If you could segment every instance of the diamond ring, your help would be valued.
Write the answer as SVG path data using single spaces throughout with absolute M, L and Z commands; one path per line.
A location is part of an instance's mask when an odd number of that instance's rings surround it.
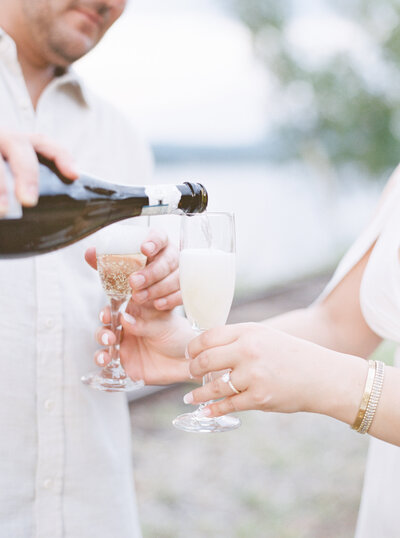
M 231 371 L 228 371 L 222 375 L 222 381 L 228 384 L 229 386 L 235 394 L 239 394 L 241 391 L 236 388 L 233 384 L 231 380 Z

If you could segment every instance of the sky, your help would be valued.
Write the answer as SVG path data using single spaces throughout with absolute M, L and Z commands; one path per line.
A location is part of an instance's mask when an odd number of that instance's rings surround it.
M 250 144 L 260 139 L 265 131 L 265 121 L 268 92 L 268 81 L 264 70 L 254 58 L 250 33 L 241 23 L 225 12 L 218 8 L 218 1 L 210 2 L 206 0 L 131 0 L 126 13 L 110 30 L 100 45 L 91 53 L 77 64 L 77 70 L 95 91 L 113 102 L 127 114 L 152 142 L 223 145 L 236 144 Z
M 128 7 L 124 15 L 110 30 L 98 47 L 78 63 L 76 68 L 94 90 L 111 101 L 123 111 L 152 143 L 200 145 L 246 145 L 259 142 L 277 118 L 295 114 L 302 98 L 308 108 L 311 92 L 299 92 L 300 87 L 295 85 L 294 95 L 288 99 L 275 93 L 268 74 L 254 56 L 251 34 L 246 27 L 223 7 L 223 0 L 128 0 Z M 295 16 L 287 31 L 286 37 L 299 62 L 309 62 L 316 65 L 338 51 L 352 51 L 356 61 L 375 82 L 386 78 L 380 75 L 379 58 L 375 57 L 367 35 L 353 23 L 332 12 L 328 2 L 321 0 L 301 0 L 296 4 Z M 390 17 L 380 17 L 385 24 L 394 24 Z

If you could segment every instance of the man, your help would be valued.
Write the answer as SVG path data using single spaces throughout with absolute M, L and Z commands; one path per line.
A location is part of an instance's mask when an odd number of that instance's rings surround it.
M 2 356 L 0 362 L 0 538 L 89 538 L 134 538 L 140 536 L 132 482 L 129 421 L 125 395 L 97 392 L 79 383 L 81 375 L 91 370 L 94 345 L 93 333 L 98 312 L 103 302 L 96 273 L 83 261 L 83 254 L 91 242 L 90 238 L 68 248 L 42 256 L 0 262 L 0 303 Z M 8 161 L 15 179 L 16 195 L 24 205 L 34 205 L 37 200 L 37 164 L 35 150 L 55 160 L 64 174 L 74 179 L 80 167 L 91 174 L 123 183 L 145 183 L 151 175 L 151 160 L 149 151 L 118 113 L 91 94 L 70 68 L 72 63 L 93 48 L 124 10 L 126 0 L 2 0 L 0 6 L 0 214 L 7 213 L 4 176 L 4 160 Z M 140 289 L 148 291 L 151 299 L 159 297 L 152 286 L 169 275 L 162 294 L 167 300 L 164 309 L 172 308 L 179 300 L 174 262 L 166 265 L 165 258 L 173 260 L 166 240 L 155 235 L 144 248 L 152 263 L 142 272 L 145 280 Z M 65 149 L 69 151 L 76 161 L 74 166 Z

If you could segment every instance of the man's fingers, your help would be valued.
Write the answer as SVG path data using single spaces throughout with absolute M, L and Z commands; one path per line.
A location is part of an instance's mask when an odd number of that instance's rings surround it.
M 8 208 L 8 195 L 6 185 L 6 179 L 5 175 L 6 173 L 4 161 L 0 153 L 0 218 L 7 214 Z
M 69 179 L 74 180 L 78 178 L 79 174 L 76 168 L 72 157 L 68 151 L 47 139 L 46 137 L 40 134 L 34 134 L 29 137 L 36 152 L 53 161 L 62 174 Z
M 38 195 L 39 166 L 35 152 L 28 138 L 22 135 L 10 134 L 9 136 L 5 135 L 0 135 L 0 152 L 5 160 L 8 161 L 13 178 L 15 187 L 16 198 L 25 206 L 32 206 L 37 203 Z
M 5 214 L 7 209 L 7 202 L 5 180 L 5 172 L 4 161 L 8 162 L 13 179 L 16 198 L 24 206 L 33 206 L 37 204 L 39 189 L 39 166 L 36 152 L 40 153 L 46 157 L 54 161 L 56 165 L 60 170 L 62 174 L 72 180 L 77 178 L 78 174 L 68 153 L 63 149 L 49 141 L 43 136 L 36 134 L 28 136 L 20 133 L 14 133 L 0 132 L 0 154 L 2 157 L 0 168 L 0 215 Z
M 96 251 L 95 247 L 91 247 L 87 249 L 85 253 L 85 259 L 88 264 L 94 269 L 97 270 L 97 264 Z

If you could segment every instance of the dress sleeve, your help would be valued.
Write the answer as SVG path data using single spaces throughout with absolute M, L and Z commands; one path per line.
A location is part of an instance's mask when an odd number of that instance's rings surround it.
M 400 211 L 400 165 L 392 175 L 392 177 L 385 188 L 375 213 L 369 224 L 349 249 L 338 265 L 331 279 L 325 288 L 316 300 L 315 303 L 321 302 L 332 292 L 348 273 L 358 262 L 375 242 L 387 225 L 396 209 Z

